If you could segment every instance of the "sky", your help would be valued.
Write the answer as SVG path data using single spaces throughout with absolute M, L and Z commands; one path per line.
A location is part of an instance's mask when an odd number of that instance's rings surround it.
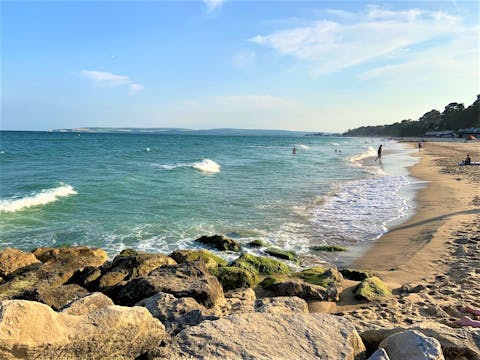
M 166 1 L 1 1 L 1 111 L 0 130 L 42 130 L 85 127 L 169 127 L 199 129 L 222 128 L 275 129 L 338 132 L 364 125 L 388 124 L 405 119 L 417 119 L 431 109 L 442 110 L 449 102 L 473 103 L 479 93 L 480 6 L 478 1 L 330 1 L 236 1 L 230 0 Z

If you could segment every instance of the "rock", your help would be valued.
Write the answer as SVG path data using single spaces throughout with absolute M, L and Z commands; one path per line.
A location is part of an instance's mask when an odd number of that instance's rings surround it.
M 243 268 L 252 272 L 267 275 L 278 273 L 283 273 L 285 274 L 290 273 L 290 268 L 285 264 L 277 260 L 264 257 L 255 256 L 251 254 L 244 253 L 240 257 L 233 261 L 231 265 L 236 267 Z
M 210 236 L 202 236 L 194 241 L 201 243 L 205 245 L 211 246 L 216 249 L 222 251 L 234 251 L 236 252 L 241 250 L 240 244 L 234 240 L 229 238 L 222 235 L 214 235 Z
M 248 313 L 228 316 L 215 321 L 205 321 L 199 325 L 182 331 L 176 337 L 171 347 L 160 349 L 158 356 L 168 359 L 230 359 L 327 359 L 344 360 L 365 359 L 365 349 L 354 327 L 348 320 L 331 315 L 298 313 L 292 314 Z
M 373 272 L 366 270 L 362 270 L 346 268 L 345 269 L 341 269 L 340 272 L 345 278 L 356 281 L 362 281 L 370 277 L 374 276 Z
M 48 305 L 57 311 L 59 310 L 68 304 L 89 294 L 87 290 L 80 286 L 75 284 L 70 284 L 68 285 L 63 285 L 58 287 L 40 286 L 34 289 L 23 292 L 18 298 L 26 300 L 37 301 Z
M 327 301 L 332 299 L 328 299 L 326 288 L 316 285 L 306 283 L 302 281 L 296 280 L 284 280 L 277 281 L 275 278 L 269 277 L 265 279 L 260 285 L 266 289 L 272 292 L 274 296 L 296 296 L 305 300 L 323 300 Z
M 265 254 L 266 253 L 271 256 L 279 258 L 285 260 L 293 261 L 294 262 L 299 263 L 299 259 L 298 257 L 294 252 L 280 249 L 274 247 L 270 247 L 265 250 Z
M 370 360 L 391 360 L 388 356 L 388 355 L 383 348 L 379 348 L 367 359 Z
M 364 343 L 368 349 L 376 349 L 384 339 L 393 334 L 408 330 L 416 330 L 428 337 L 432 337 L 439 341 L 441 345 L 444 357 L 448 360 L 471 359 L 480 360 L 480 349 L 475 340 L 475 333 L 465 328 L 454 328 L 435 322 L 424 322 L 409 328 L 404 327 L 400 327 L 389 329 L 373 329 L 365 331 L 360 334 Z
M 355 298 L 360 299 L 365 299 L 371 301 L 373 301 L 381 298 L 386 297 L 391 295 L 391 290 L 377 277 L 373 276 L 368 278 L 364 280 L 358 285 L 354 291 Z
M 142 300 L 135 305 L 138 306 L 144 306 L 152 315 L 152 316 L 160 320 L 166 327 L 169 332 L 176 333 L 188 326 L 197 325 L 206 320 L 215 320 L 219 317 L 211 315 L 213 313 L 192 298 L 175 298 L 173 295 L 165 293 L 158 293 L 150 297 Z
M 326 269 L 322 267 L 314 267 L 309 269 L 303 270 L 295 275 L 300 278 L 306 282 L 324 287 L 328 287 L 330 284 L 334 284 L 341 289 L 343 281 L 343 275 L 334 268 Z
M 111 296 L 116 304 L 131 306 L 138 302 L 159 292 L 169 293 L 177 297 L 192 297 L 201 304 L 209 308 L 223 305 L 225 301 L 223 290 L 221 285 L 215 276 L 211 275 L 205 265 L 201 260 L 196 262 L 188 262 L 176 265 L 168 265 L 155 269 L 146 276 L 139 277 L 116 289 Z
M 260 280 L 257 274 L 245 269 L 232 266 L 226 267 L 220 267 L 211 272 L 217 277 L 217 278 L 221 284 L 224 291 L 226 291 L 238 288 L 243 288 L 252 287 L 259 283 Z
M 266 245 L 262 240 L 256 239 L 258 240 L 249 241 L 251 242 L 247 243 L 247 246 L 254 248 L 265 247 Z
M 113 301 L 105 295 L 99 292 L 94 292 L 96 293 L 89 294 L 66 305 L 61 311 L 62 313 L 70 315 L 74 315 L 78 316 L 80 315 L 84 315 L 98 309 L 109 307 L 114 305 Z
M 20 250 L 12 248 L 7 248 L 0 251 L 0 279 L 9 275 L 19 269 L 21 269 L 30 265 L 39 263 L 40 261 L 36 258 L 34 254 L 30 253 L 24 252 Z
M 418 331 L 414 330 L 408 330 L 390 336 L 380 343 L 380 347 L 384 348 L 391 360 L 402 360 L 406 359 L 413 360 L 444 360 L 444 358 L 440 344 L 436 339 L 429 337 Z
M 39 359 L 132 359 L 145 353 L 159 344 L 164 337 L 165 331 L 163 326 L 158 320 L 154 319 L 146 309 L 139 307 L 130 308 L 115 306 L 96 310 L 85 315 L 75 316 L 56 312 L 46 305 L 36 302 L 21 300 L 0 301 L 0 359 L 32 358 Z
M 75 263 L 77 268 L 83 268 L 87 266 L 92 266 L 96 267 L 100 266 L 106 262 L 108 257 L 104 249 L 79 246 L 78 247 L 56 248 L 37 248 L 31 252 L 43 263 L 50 263 L 71 264 Z
M 256 297 L 254 290 L 250 288 L 244 289 L 238 289 L 225 292 L 226 304 L 222 308 L 223 315 L 229 315 L 237 313 L 254 312 L 254 305 Z
M 201 250 L 177 250 L 171 253 L 169 256 L 174 259 L 178 263 L 183 263 L 189 261 L 193 261 L 201 259 L 205 262 L 207 268 L 211 269 L 215 268 L 219 266 L 226 266 L 227 262 L 223 259 L 208 251 L 203 249 Z
M 345 247 L 336 245 L 321 245 L 319 246 L 313 246 L 309 248 L 313 251 L 337 252 L 340 252 L 348 250 Z
M 308 306 L 306 301 L 298 297 L 293 296 L 291 297 L 267 297 L 256 300 L 254 305 L 256 313 L 257 312 L 265 313 L 264 312 L 281 314 L 286 313 L 309 313 Z
M 97 267 L 104 263 L 107 257 L 105 251 L 98 249 L 92 249 L 85 247 L 73 247 L 71 248 L 39 248 L 34 251 L 35 256 L 43 263 L 32 264 L 20 272 L 16 272 L 12 278 L 0 285 L 0 300 L 11 299 L 21 297 L 24 292 L 46 287 L 53 288 L 61 286 L 68 282 L 76 272 L 82 271 L 87 266 Z

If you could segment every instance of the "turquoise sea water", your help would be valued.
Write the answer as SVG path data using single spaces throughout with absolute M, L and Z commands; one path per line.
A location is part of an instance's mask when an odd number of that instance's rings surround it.
M 392 220 L 404 217 L 413 205 L 410 187 L 413 182 L 405 168 L 416 160 L 399 144 L 384 141 L 385 156 L 382 167 L 373 161 L 378 141 L 362 139 L 326 137 L 204 136 L 185 135 L 1 132 L 0 143 L 0 248 L 10 246 L 29 250 L 35 247 L 73 244 L 105 247 L 111 255 L 126 247 L 167 253 L 175 249 L 197 247 L 193 240 L 205 234 L 225 234 L 245 243 L 254 239 L 261 239 L 272 245 L 296 251 L 309 261 L 321 260 L 325 255 L 310 253 L 311 245 L 335 243 L 351 248 L 372 242 L 387 229 Z M 292 155 L 293 145 L 297 147 L 297 155 Z

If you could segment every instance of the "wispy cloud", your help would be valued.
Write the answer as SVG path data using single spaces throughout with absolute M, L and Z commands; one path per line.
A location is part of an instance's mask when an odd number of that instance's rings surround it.
M 211 13 L 221 8 L 225 1 L 226 0 L 203 0 L 203 3 L 206 5 L 208 14 L 209 13 Z
M 93 70 L 81 70 L 80 75 L 89 80 L 96 85 L 110 88 L 122 86 L 128 86 L 131 92 L 132 93 L 136 93 L 144 88 L 141 84 L 135 83 L 127 76 L 114 74 L 109 72 Z
M 437 12 L 414 9 L 396 11 L 377 6 L 368 6 L 362 13 L 356 13 L 333 10 L 327 12 L 336 16 L 337 20 L 321 19 L 306 26 L 286 29 L 263 35 L 258 35 L 248 39 L 256 44 L 271 48 L 283 55 L 287 55 L 305 62 L 311 67 L 312 74 L 319 75 L 339 71 L 357 65 L 380 60 L 387 62 L 403 62 L 403 49 L 412 48 L 409 52 L 410 57 L 420 53 L 420 49 L 430 46 L 429 42 L 440 41 L 450 43 L 454 39 L 479 30 L 463 26 L 462 19 L 444 12 Z M 461 49 L 451 49 L 455 51 Z
M 256 56 L 255 52 L 251 50 L 244 50 L 237 52 L 233 57 L 232 61 L 234 66 L 241 69 L 246 69 L 250 67 L 254 64 Z

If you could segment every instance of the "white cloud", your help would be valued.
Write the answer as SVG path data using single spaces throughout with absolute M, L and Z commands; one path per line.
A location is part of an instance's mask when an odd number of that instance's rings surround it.
M 142 90 L 143 90 L 144 87 L 140 84 L 134 83 L 129 85 L 131 93 L 136 93 Z
M 225 1 L 226 0 L 203 0 L 203 3 L 206 5 L 208 14 L 209 13 L 211 13 L 221 8 L 221 7 Z
M 256 56 L 256 52 L 249 50 L 244 50 L 237 52 L 233 57 L 232 61 L 234 66 L 241 69 L 246 69 L 250 67 L 254 64 Z
M 142 90 L 143 86 L 137 83 L 133 83 L 128 76 L 114 74 L 109 72 L 93 70 L 82 70 L 80 73 L 83 77 L 91 81 L 96 85 L 104 87 L 111 87 L 128 86 L 131 92 L 135 93 Z
M 382 8 L 378 6 L 369 6 L 364 13 L 346 13 L 341 11 L 329 10 L 329 14 L 340 15 L 340 20 L 334 21 L 325 19 L 314 22 L 307 26 L 285 29 L 265 35 L 257 35 L 248 40 L 260 45 L 271 48 L 284 55 L 288 55 L 307 63 L 311 68 L 311 72 L 315 75 L 330 73 L 375 60 L 392 61 L 402 61 L 403 50 L 407 48 L 415 48 L 409 52 L 414 55 L 418 52 L 418 48 L 426 47 L 425 43 L 438 41 L 451 42 L 451 39 L 473 31 L 463 25 L 460 18 L 441 12 L 431 12 L 415 9 L 396 11 Z

